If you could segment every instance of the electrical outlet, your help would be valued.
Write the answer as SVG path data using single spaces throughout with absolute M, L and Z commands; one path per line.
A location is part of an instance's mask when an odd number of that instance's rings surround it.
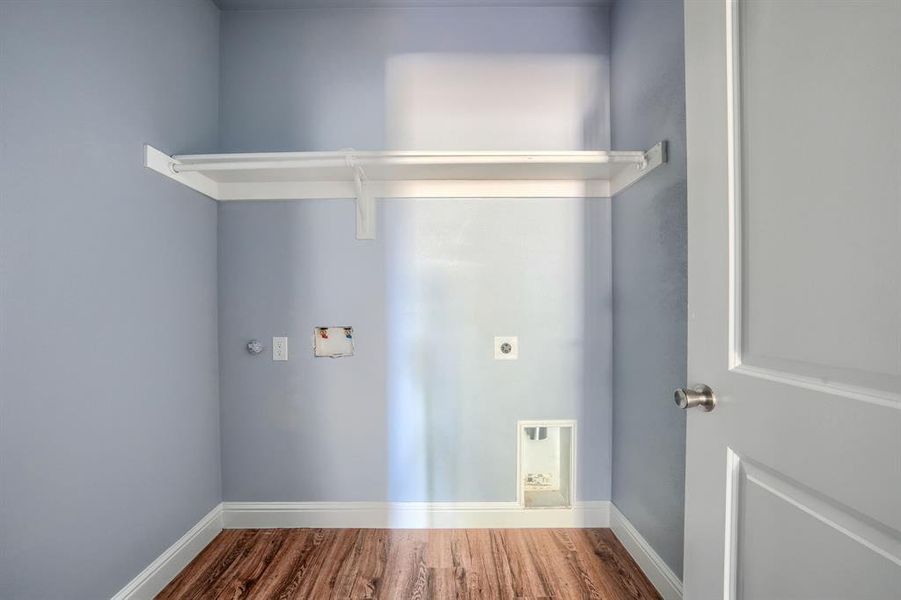
M 272 342 L 272 357 L 273 361 L 288 361 L 288 337 L 273 337 Z
M 494 358 L 497 360 L 518 360 L 518 336 L 496 336 L 494 339 L 494 345 L 495 349 Z

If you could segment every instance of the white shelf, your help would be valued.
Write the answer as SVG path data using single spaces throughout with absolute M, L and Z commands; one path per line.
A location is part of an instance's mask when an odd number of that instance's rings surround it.
M 145 166 L 217 200 L 291 200 L 325 198 L 355 198 L 357 202 L 357 238 L 374 238 L 374 198 L 421 198 L 508 197 L 519 198 L 550 197 L 612 197 L 666 161 L 666 142 L 660 142 L 648 151 L 439 152 L 365 151 L 256 153 L 169 156 L 150 146 L 145 146 Z

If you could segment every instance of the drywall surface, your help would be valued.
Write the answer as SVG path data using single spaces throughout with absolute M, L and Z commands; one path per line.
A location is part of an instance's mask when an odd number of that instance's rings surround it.
M 534 149 L 607 149 L 609 144 L 608 38 L 607 9 L 586 7 L 437 7 L 411 8 L 256 11 L 222 12 L 221 132 L 222 152 L 246 152 L 357 149 L 417 149 L 419 143 L 431 149 Z
M 684 413 L 672 403 L 672 391 L 686 384 L 686 190 L 683 22 L 682 1 L 665 2 L 622 0 L 614 5 L 611 16 L 612 40 L 611 98 L 613 143 L 616 148 L 644 147 L 662 138 L 669 141 L 669 163 L 615 198 L 612 210 L 613 246 L 613 501 L 677 575 L 682 571 L 685 429 Z
M 223 203 L 220 208 L 220 331 L 224 497 L 236 501 L 514 501 L 516 497 L 516 419 L 578 419 L 586 434 L 579 437 L 579 499 L 609 499 L 610 406 L 609 235 L 593 238 L 591 231 L 609 231 L 609 201 L 572 199 L 381 200 L 379 237 L 374 243 L 354 240 L 354 203 L 331 201 Z M 313 358 L 311 346 L 315 326 L 353 325 L 357 354 L 341 359 Z M 519 335 L 519 360 L 494 360 L 494 335 Z M 289 362 L 271 360 L 271 337 L 289 336 Z M 251 337 L 263 340 L 267 351 L 256 357 L 244 348 Z M 596 259 L 584 259 L 591 248 Z
M 124 1 L 25 1 L 0 2 L 0 415 L 0 597 L 10 600 L 95 600 L 112 596 L 220 501 L 218 426 L 216 208 L 213 202 L 142 167 L 142 144 L 147 142 L 171 152 L 215 151 L 217 142 L 218 10 L 207 0 Z
M 580 430 L 578 500 L 609 499 L 610 474 L 610 201 L 573 199 L 379 200 L 377 241 L 355 240 L 353 202 L 221 203 L 219 238 L 223 494 L 229 501 L 514 501 L 516 497 L 516 419 L 579 419 Z M 222 14 L 222 142 L 226 151 L 410 148 L 414 147 L 487 149 L 515 142 L 518 148 L 607 147 L 607 12 L 599 9 L 427 9 L 255 11 Z M 353 325 L 357 352 L 353 358 L 313 359 L 311 348 L 314 326 Z M 519 335 L 520 357 L 518 361 L 494 361 L 493 337 Z M 271 361 L 271 337 L 289 336 L 290 361 Z M 251 337 L 265 341 L 267 352 L 254 358 L 243 348 Z M 557 81 L 545 95 L 535 81 Z

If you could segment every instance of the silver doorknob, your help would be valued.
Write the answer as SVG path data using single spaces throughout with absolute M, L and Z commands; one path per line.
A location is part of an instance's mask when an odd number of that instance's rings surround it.
M 674 401 L 676 405 L 683 409 L 698 407 L 702 408 L 708 412 L 713 410 L 716 405 L 716 399 L 712 389 L 709 386 L 701 384 L 689 389 L 682 388 L 675 391 L 674 396 Z

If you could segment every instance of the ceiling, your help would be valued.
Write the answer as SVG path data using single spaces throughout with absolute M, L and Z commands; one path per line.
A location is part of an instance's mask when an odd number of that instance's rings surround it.
M 503 6 L 509 7 L 526 6 L 609 6 L 613 0 L 213 0 L 221 10 L 259 10 L 282 9 L 337 8 L 429 7 L 443 7 L 447 6 L 458 7 Z

